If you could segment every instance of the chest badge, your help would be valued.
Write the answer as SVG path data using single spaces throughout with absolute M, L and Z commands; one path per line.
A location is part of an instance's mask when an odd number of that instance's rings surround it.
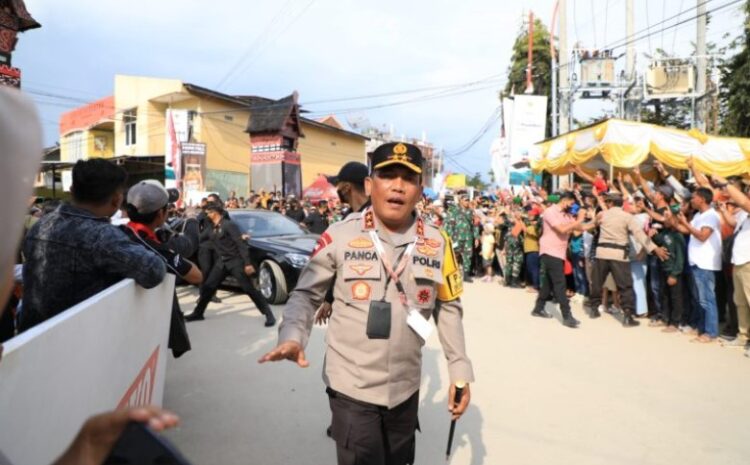
M 430 289 L 426 288 L 425 288 L 418 290 L 417 299 L 420 305 L 421 304 L 427 304 L 430 300 L 432 294 Z
M 356 265 L 350 265 L 349 268 L 354 271 L 360 276 L 362 276 L 373 268 L 373 266 L 371 265 L 365 265 L 360 264 Z
M 426 245 L 421 246 L 417 247 L 417 251 L 421 254 L 426 256 L 431 257 L 437 256 L 437 250 Z
M 368 239 L 364 237 L 359 237 L 348 243 L 349 247 L 358 249 L 371 248 L 373 247 L 373 242 Z
M 352 290 L 352 297 L 354 300 L 363 301 L 369 300 L 371 292 L 371 288 L 369 284 L 362 281 L 358 281 L 352 285 L 351 292 Z

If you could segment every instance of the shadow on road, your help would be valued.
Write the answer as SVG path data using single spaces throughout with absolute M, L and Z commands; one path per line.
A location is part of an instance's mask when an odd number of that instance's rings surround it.
M 423 390 L 426 382 L 426 388 L 420 408 L 420 418 L 421 434 L 417 434 L 416 464 L 430 464 L 445 463 L 445 456 L 450 423 L 450 416 L 448 410 L 448 383 L 441 381 L 440 376 L 439 363 L 445 363 L 445 359 L 441 350 L 428 348 L 423 348 Z M 457 421 L 450 463 L 458 463 L 474 465 L 483 465 L 487 454 L 483 439 L 483 419 L 481 411 L 473 402 L 477 399 L 472 399 L 472 403 L 462 417 Z M 470 461 L 466 461 L 467 453 L 467 447 L 470 451 Z M 457 455 L 462 457 L 458 461 Z

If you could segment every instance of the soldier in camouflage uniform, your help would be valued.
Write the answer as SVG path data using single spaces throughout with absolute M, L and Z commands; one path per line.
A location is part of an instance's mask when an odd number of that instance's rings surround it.
M 444 228 L 455 245 L 456 255 L 460 257 L 464 274 L 464 282 L 471 282 L 471 266 L 474 248 L 478 246 L 480 235 L 479 226 L 474 224 L 474 217 L 473 212 L 470 207 L 468 197 L 462 196 L 459 201 L 459 205 L 451 207 L 446 218 L 446 223 Z
M 510 216 L 506 216 L 506 220 L 505 253 L 506 262 L 503 272 L 505 285 L 513 288 L 522 287 L 519 280 L 524 258 L 523 247 L 523 234 L 524 224 L 519 211 L 514 211 Z

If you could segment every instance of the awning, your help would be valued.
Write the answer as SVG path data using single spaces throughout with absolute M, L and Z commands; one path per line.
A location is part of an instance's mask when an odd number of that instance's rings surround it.
M 329 200 L 327 201 L 338 199 L 338 195 L 335 187 L 328 182 L 326 176 L 320 174 L 311 185 L 304 189 L 302 195 L 304 200 L 309 200 L 313 202 L 317 202 L 321 200 Z
M 677 169 L 688 169 L 686 160 L 693 156 L 694 164 L 699 170 L 724 176 L 743 175 L 750 172 L 750 139 L 713 136 L 709 136 L 695 129 L 689 131 L 663 127 L 652 124 L 610 119 L 536 144 L 530 155 L 531 168 L 535 171 L 545 171 L 559 175 L 571 173 L 571 165 L 578 165 L 589 171 L 597 169 L 620 168 L 632 168 L 649 164 L 649 154 L 667 166 Z

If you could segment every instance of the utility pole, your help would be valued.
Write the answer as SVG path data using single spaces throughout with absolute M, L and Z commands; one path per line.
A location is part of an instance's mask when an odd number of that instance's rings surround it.
M 556 137 L 558 134 L 558 87 L 557 82 L 559 66 L 557 58 L 557 52 L 555 46 L 555 35 L 557 24 L 557 19 L 559 5 L 560 1 L 558 0 L 555 5 L 550 26 L 550 55 L 551 59 L 550 68 L 552 76 L 551 77 L 551 90 L 550 95 L 552 111 L 551 118 L 551 133 L 552 137 Z
M 534 17 L 533 12 L 529 11 L 528 39 L 527 63 L 526 78 L 526 85 L 525 94 L 534 94 L 533 77 L 532 79 L 533 71 L 533 51 L 534 29 Z
M 697 0 L 697 33 L 696 44 L 697 66 L 697 81 L 695 91 L 697 95 L 697 99 L 695 107 L 694 122 L 693 126 L 705 132 L 706 128 L 706 117 L 705 113 L 706 103 L 705 97 L 706 89 L 707 67 L 706 32 L 707 23 L 706 6 L 707 0 Z
M 569 120 L 570 100 L 569 77 L 570 69 L 568 48 L 567 41 L 567 0 L 559 0 L 559 66 L 558 64 L 559 75 L 560 103 L 559 108 L 560 112 L 559 117 L 559 134 L 567 133 L 570 129 Z
M 635 44 L 631 41 L 634 33 L 634 13 L 633 0 L 626 0 L 626 35 L 628 43 L 626 50 L 626 79 L 631 82 L 635 77 Z
M 622 116 L 626 119 L 631 119 L 633 112 L 633 105 L 628 102 L 629 96 L 626 94 L 632 89 L 632 85 L 635 81 L 636 77 L 635 72 L 635 62 L 636 54 L 635 45 L 632 41 L 634 30 L 634 11 L 633 0 L 626 0 L 626 35 L 628 44 L 626 50 L 626 59 L 625 82 L 620 85 L 627 84 L 628 92 L 624 88 L 620 88 L 622 104 Z

